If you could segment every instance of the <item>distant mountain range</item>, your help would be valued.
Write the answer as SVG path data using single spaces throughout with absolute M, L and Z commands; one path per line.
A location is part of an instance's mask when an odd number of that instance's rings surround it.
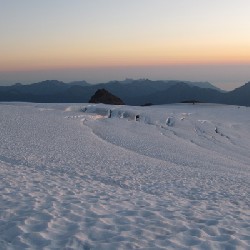
M 88 102 L 93 94 L 99 89 L 105 89 L 122 99 L 126 105 L 143 105 L 147 103 L 158 104 L 163 104 L 185 102 L 192 100 L 199 102 L 228 104 L 250 106 L 250 82 L 232 91 L 227 92 L 223 91 L 207 82 L 199 82 L 177 81 L 173 80 L 165 81 L 162 80 L 156 81 L 145 79 L 135 80 L 131 79 L 127 79 L 123 81 L 113 81 L 105 83 L 94 84 L 90 84 L 85 81 L 77 81 L 69 83 L 65 83 L 61 81 L 53 80 L 49 80 L 28 85 L 24 85 L 19 83 L 11 86 L 0 86 L 0 101 L 22 101 L 26 102 L 57 103 L 83 103 Z

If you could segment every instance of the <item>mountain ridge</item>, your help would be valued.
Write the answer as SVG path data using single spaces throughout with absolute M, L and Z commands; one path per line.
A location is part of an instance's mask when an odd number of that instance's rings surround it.
M 27 85 L 24 85 L 20 83 L 10 86 L 0 86 L 0 101 L 14 101 L 37 102 L 64 102 L 81 103 L 88 102 L 91 96 L 99 89 L 104 89 L 123 100 L 126 105 L 144 105 L 145 103 L 160 104 L 175 103 L 192 100 L 200 102 L 220 103 L 236 105 L 250 106 L 250 82 L 232 91 L 225 92 L 207 82 L 195 82 L 172 80 L 161 80 L 155 81 L 147 79 L 141 79 L 137 80 L 129 79 L 122 81 L 111 81 L 106 83 L 90 84 L 85 81 L 78 81 L 67 83 L 56 80 L 48 80 Z

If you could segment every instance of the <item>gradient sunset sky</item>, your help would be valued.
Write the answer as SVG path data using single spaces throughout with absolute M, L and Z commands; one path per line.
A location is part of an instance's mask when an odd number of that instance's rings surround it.
M 198 81 L 209 81 L 222 88 L 229 89 L 242 84 L 250 80 L 250 0 L 244 0 L 110 0 L 45 0 L 41 1 L 29 0 L 0 0 L 0 84 L 5 85 L 17 82 L 29 83 L 49 79 L 55 79 L 67 81 L 80 80 L 86 80 L 90 82 L 104 82 L 110 80 L 129 78 L 171 79 Z

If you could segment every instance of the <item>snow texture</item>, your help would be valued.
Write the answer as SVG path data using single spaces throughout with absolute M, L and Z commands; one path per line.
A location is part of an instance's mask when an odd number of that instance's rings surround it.
M 0 249 L 149 249 L 250 249 L 250 109 L 245 107 L 205 104 L 181 104 L 145 107 L 113 106 L 99 104 L 89 105 L 11 103 L 0 103 L 0 176 Z

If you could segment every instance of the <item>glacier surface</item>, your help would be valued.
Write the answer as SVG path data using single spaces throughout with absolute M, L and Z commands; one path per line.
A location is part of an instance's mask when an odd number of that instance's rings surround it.
M 139 249 L 250 249 L 250 108 L 211 104 L 178 104 L 146 107 L 114 106 L 99 104 L 42 104 L 20 103 L 0 103 L 0 177 L 0 249 Z

